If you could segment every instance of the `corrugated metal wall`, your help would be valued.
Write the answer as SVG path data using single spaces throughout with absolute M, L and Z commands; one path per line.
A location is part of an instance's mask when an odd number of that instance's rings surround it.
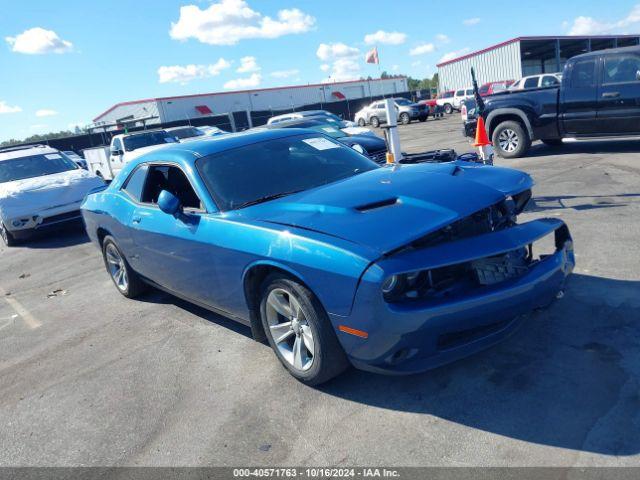
M 439 80 L 439 91 L 455 90 L 470 87 L 472 82 L 470 73 L 471 67 L 475 69 L 479 85 L 488 82 L 513 79 L 517 79 L 522 76 L 521 65 L 520 42 L 515 41 L 508 44 L 466 59 L 444 65 L 438 68 Z
M 138 104 L 117 106 L 111 111 L 99 118 L 99 122 L 113 123 L 122 118 L 133 115 L 137 118 L 149 116 L 147 112 L 155 112 L 159 117 L 158 122 L 147 122 L 148 125 L 184 120 L 188 118 L 198 118 L 207 114 L 198 113 L 197 106 L 206 106 L 215 114 L 250 110 L 259 111 L 300 109 L 306 105 L 341 101 L 340 97 L 333 96 L 334 92 L 344 95 L 348 100 L 389 95 L 408 91 L 407 78 L 395 78 L 380 80 L 304 86 L 300 87 L 223 93 L 172 98 Z

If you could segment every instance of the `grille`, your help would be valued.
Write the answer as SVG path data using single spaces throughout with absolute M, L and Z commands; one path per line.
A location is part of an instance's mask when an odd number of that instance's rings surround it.
M 44 218 L 40 225 L 43 226 L 70 220 L 78 219 L 82 216 L 80 210 L 76 210 Z
M 385 163 L 386 161 L 386 155 L 387 151 L 385 148 L 384 150 L 380 150 L 375 152 L 368 152 L 369 155 L 368 155 L 370 159 L 377 163 Z

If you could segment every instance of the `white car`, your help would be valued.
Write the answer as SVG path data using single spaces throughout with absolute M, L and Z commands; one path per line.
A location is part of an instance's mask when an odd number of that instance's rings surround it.
M 229 132 L 221 129 L 219 127 L 213 126 L 201 126 L 196 128 L 203 132 L 205 136 L 212 137 L 229 134 Z
M 345 133 L 349 135 L 375 135 L 375 133 L 366 127 L 360 126 L 356 122 L 345 120 L 334 114 L 325 110 L 310 110 L 306 111 L 293 112 L 272 117 L 267 121 L 267 125 L 272 125 L 293 120 L 299 120 L 305 118 L 322 118 L 322 120 L 333 124 Z
M 59 224 L 81 219 L 80 207 L 87 193 L 104 188 L 105 184 L 101 179 L 80 168 L 73 161 L 52 147 L 38 146 L 15 147 L 0 149 L 0 235 L 7 246 L 14 246 L 19 240 L 27 238 L 35 232 Z
M 191 126 L 182 126 L 180 127 L 175 127 L 164 129 L 168 134 L 175 137 L 181 143 L 194 140 L 206 135 L 201 129 Z
M 509 90 L 519 90 L 533 88 L 559 86 L 561 82 L 561 74 L 541 74 L 537 75 L 527 76 L 518 80 L 509 87 Z
M 464 89 L 456 90 L 452 99 L 451 106 L 452 104 L 453 109 L 460 111 L 463 101 L 470 98 L 473 98 L 474 95 L 472 87 L 468 87 Z

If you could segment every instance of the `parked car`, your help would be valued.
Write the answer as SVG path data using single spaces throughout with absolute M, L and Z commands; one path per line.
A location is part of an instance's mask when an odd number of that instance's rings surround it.
M 212 137 L 229 134 L 230 132 L 223 130 L 218 127 L 214 126 L 201 126 L 197 128 L 205 134 L 205 136 Z
M 86 160 L 76 153 L 72 151 L 63 151 L 60 153 L 64 155 L 67 157 L 75 163 L 81 168 L 85 170 L 87 170 L 88 169 Z
M 540 88 L 558 86 L 561 82 L 561 74 L 541 74 L 539 75 L 533 75 L 524 77 L 514 82 L 509 88 L 509 90 L 518 90 L 534 88 Z
M 374 135 L 376 134 L 367 128 L 358 125 L 356 122 L 345 120 L 339 116 L 325 110 L 309 110 L 303 111 L 293 112 L 272 117 L 268 120 L 267 125 L 271 125 L 292 120 L 298 120 L 306 118 L 318 118 L 322 117 L 326 121 L 334 124 L 345 133 L 349 135 Z
M 393 98 L 396 109 L 398 122 L 404 125 L 408 124 L 413 120 L 418 120 L 422 122 L 427 120 L 429 112 L 425 105 L 412 102 L 405 98 Z M 362 127 L 368 124 L 376 128 L 382 123 L 386 123 L 386 109 L 384 100 L 380 100 L 374 102 L 357 112 L 354 118 L 358 125 Z
M 384 163 L 386 160 L 387 146 L 385 140 L 375 135 L 345 135 L 344 131 L 339 129 L 323 117 L 308 117 L 300 119 L 273 123 L 266 127 L 271 129 L 284 128 L 303 128 L 312 130 L 328 136 L 340 142 L 353 148 L 378 163 Z
M 6 246 L 13 246 L 21 240 L 29 238 L 33 233 L 60 224 L 81 219 L 80 205 L 87 193 L 104 187 L 104 182 L 97 177 L 89 173 L 56 149 L 41 145 L 34 146 L 0 148 L 0 235 Z
M 558 218 L 539 219 L 519 224 L 517 218 L 531 196 L 532 179 L 525 173 L 505 168 L 456 162 L 383 167 L 325 135 L 300 129 L 260 129 L 209 141 L 173 145 L 131 161 L 105 191 L 89 195 L 81 208 L 89 236 L 102 253 L 107 271 L 120 294 L 133 299 L 149 284 L 248 325 L 255 339 L 268 341 L 280 362 L 295 378 L 313 386 L 335 377 L 350 364 L 377 372 L 414 373 L 447 363 L 493 345 L 515 331 L 530 311 L 554 301 L 575 264 L 569 228 Z
M 509 89 L 514 82 L 514 80 L 506 80 L 500 81 L 489 82 L 482 85 L 479 89 L 479 94 L 484 97 L 485 96 L 492 95 Z
M 128 162 L 146 153 L 156 149 L 161 148 L 171 143 L 177 143 L 176 137 L 168 133 L 164 130 L 148 130 L 133 133 L 121 134 L 116 135 L 112 138 L 110 146 L 85 149 L 83 153 L 87 161 L 89 171 L 106 180 L 112 180 L 123 167 Z
M 433 118 L 439 118 L 443 117 L 444 113 L 443 107 L 437 105 L 437 100 L 438 96 L 436 95 L 434 98 L 422 100 L 417 103 L 420 105 L 424 105 L 427 110 L 429 115 Z
M 460 111 L 463 101 L 473 97 L 473 87 L 469 87 L 464 89 L 456 90 L 453 97 L 451 105 L 452 105 L 453 109 Z
M 442 92 L 437 96 L 436 101 L 436 105 L 442 107 L 445 113 L 450 114 L 452 113 L 454 108 L 453 105 L 453 99 L 455 95 L 455 91 L 451 90 L 452 91 L 448 91 Z
M 564 138 L 631 136 L 640 134 L 640 47 L 634 46 L 587 53 L 573 57 L 567 61 L 560 86 L 522 90 L 511 90 L 486 99 L 483 116 L 488 133 L 498 154 L 506 158 L 514 158 L 526 155 L 533 140 L 540 140 L 548 145 L 559 146 Z M 469 117 L 465 124 L 464 130 L 466 135 L 473 136 L 477 119 Z
M 165 129 L 168 134 L 175 137 L 177 141 L 181 142 L 193 140 L 206 135 L 202 129 L 196 127 L 190 126 L 182 126 L 178 127 L 173 127 Z

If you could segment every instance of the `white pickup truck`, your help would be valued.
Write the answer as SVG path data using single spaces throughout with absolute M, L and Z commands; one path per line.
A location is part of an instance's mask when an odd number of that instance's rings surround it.
M 112 138 L 110 146 L 85 149 L 83 153 L 87 163 L 88 170 L 98 176 L 108 181 L 112 180 L 123 167 L 128 162 L 146 153 L 163 147 L 168 144 L 177 143 L 176 137 L 163 130 L 148 130 L 146 131 L 116 135 Z

